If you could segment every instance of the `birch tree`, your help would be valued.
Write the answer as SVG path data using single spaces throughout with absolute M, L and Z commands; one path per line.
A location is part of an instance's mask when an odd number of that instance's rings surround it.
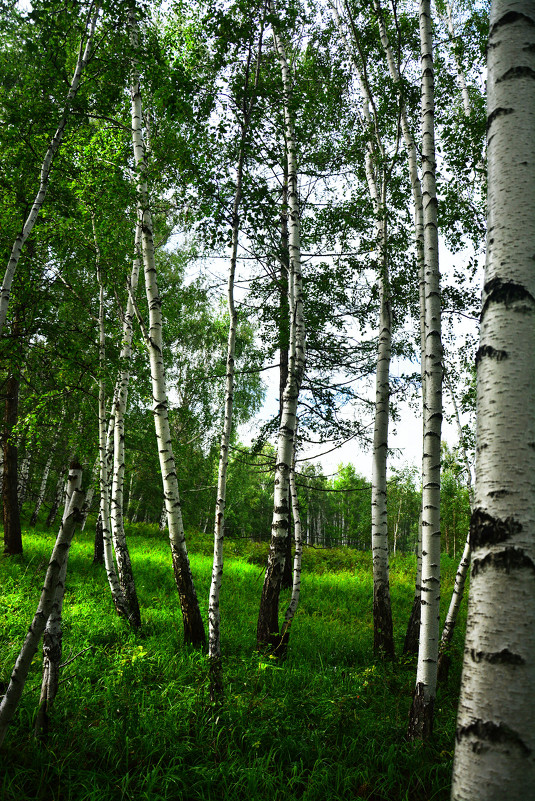
M 141 218 L 142 242 L 142 252 L 146 294 L 149 311 L 149 329 L 145 336 L 145 340 L 149 354 L 153 399 L 153 412 L 168 522 L 168 526 L 175 580 L 178 590 L 183 618 L 185 642 L 199 647 L 204 645 L 206 638 L 188 556 L 181 510 L 175 459 L 173 453 L 169 423 L 167 389 L 164 370 L 162 327 L 163 323 L 161 301 L 158 289 L 153 234 L 153 227 L 147 178 L 147 163 L 143 133 L 143 117 L 139 68 L 136 60 L 139 53 L 139 32 L 135 12 L 130 10 L 128 20 L 130 42 L 134 55 L 131 64 L 131 118 L 133 151 L 136 170 L 136 185 L 138 212 Z
M 212 701 L 222 694 L 221 640 L 219 603 L 223 569 L 223 550 L 228 462 L 233 420 L 236 342 L 238 318 L 234 296 L 234 289 L 240 229 L 240 208 L 242 193 L 243 175 L 246 164 L 246 149 L 250 124 L 258 83 L 262 45 L 264 21 L 262 17 L 258 40 L 258 49 L 255 65 L 253 47 L 253 40 L 249 42 L 245 73 L 244 89 L 240 125 L 240 144 L 236 178 L 236 186 L 232 212 L 231 252 L 227 286 L 227 297 L 229 320 L 226 366 L 224 411 L 221 435 L 214 528 L 214 549 L 208 613 L 209 617 L 209 645 L 211 692 Z M 250 74 L 254 67 L 254 78 L 251 90 L 249 90 Z
M 257 625 L 257 643 L 260 648 L 268 646 L 276 649 L 280 642 L 279 623 L 279 597 L 284 567 L 290 518 L 289 476 L 295 436 L 297 405 L 305 366 L 305 326 L 303 308 L 297 157 L 292 104 L 291 74 L 284 44 L 274 27 L 273 38 L 282 76 L 285 131 L 288 165 L 289 243 L 290 266 L 288 284 L 290 319 L 290 336 L 288 366 L 288 376 L 283 397 L 283 404 L 278 437 L 274 490 L 274 505 L 270 545 Z M 271 1 L 269 10 L 276 16 L 275 6 Z
M 56 597 L 56 590 L 63 567 L 66 561 L 83 501 L 83 493 L 77 489 L 72 496 L 69 510 L 61 526 L 52 552 L 38 606 L 32 622 L 14 666 L 6 692 L 0 703 L 0 748 L 4 740 L 9 725 L 14 715 L 23 691 L 33 657 L 36 652 Z
M 535 466 L 533 408 L 535 401 L 535 276 L 533 265 L 535 242 L 535 5 L 527 0 L 494 0 L 491 7 L 488 61 L 487 141 L 488 151 L 488 220 L 487 253 L 482 302 L 480 345 L 477 356 L 477 413 L 475 498 L 471 524 L 472 567 L 467 629 L 457 726 L 452 791 L 452 800 L 519 801 L 535 786 L 535 594 L 535 500 L 532 483 Z
M 432 24 L 430 0 L 421 0 L 419 10 L 420 15 L 422 131 L 422 186 L 424 233 L 425 288 L 425 380 L 423 468 L 421 614 L 416 687 L 410 712 L 408 733 L 409 739 L 425 739 L 432 734 L 434 702 L 436 691 L 439 638 L 440 564 L 440 455 L 442 412 L 442 362 L 440 280 L 439 276 L 434 113 L 434 81 Z

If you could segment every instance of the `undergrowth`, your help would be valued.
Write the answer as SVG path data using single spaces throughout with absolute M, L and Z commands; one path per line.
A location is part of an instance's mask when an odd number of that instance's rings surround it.
M 209 701 L 207 657 L 182 646 L 182 624 L 166 538 L 155 527 L 139 526 L 131 528 L 129 540 L 144 626 L 136 635 L 114 614 L 103 568 L 93 566 L 91 533 L 77 534 L 71 550 L 64 610 L 64 661 L 79 654 L 63 671 L 63 682 L 52 713 L 52 730 L 46 743 L 33 740 L 32 729 L 41 679 L 41 654 L 35 657 L 21 702 L 0 754 L 0 795 L 4 801 L 168 801 L 182 799 L 205 801 L 363 799 L 371 801 L 446 801 L 449 791 L 460 668 L 461 632 L 457 632 L 450 684 L 438 692 L 434 738 L 430 743 L 406 743 L 405 732 L 415 676 L 415 658 L 384 665 L 372 657 L 371 584 L 371 554 L 344 549 L 305 551 L 301 601 L 292 630 L 288 657 L 283 664 L 254 652 L 256 620 L 267 546 L 246 541 L 228 541 L 221 604 L 225 686 L 225 699 L 216 707 Z M 52 534 L 26 530 L 23 558 L 4 558 L 0 564 L 0 680 L 4 689 L 38 600 L 52 544 Z M 396 555 L 391 564 L 392 603 L 399 655 L 412 600 L 415 564 L 414 556 Z M 211 567 L 210 539 L 191 532 L 188 543 L 198 593 L 205 618 Z M 451 593 L 456 564 L 444 558 L 444 608 Z

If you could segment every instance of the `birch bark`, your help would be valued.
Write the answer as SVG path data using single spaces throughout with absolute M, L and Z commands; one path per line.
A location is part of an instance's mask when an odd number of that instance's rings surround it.
M 519 801 L 527 798 L 535 783 L 535 496 L 532 483 L 535 470 L 535 321 L 535 44 L 535 6 L 532 0 L 494 0 L 491 7 L 489 42 L 487 53 L 488 75 L 487 123 L 488 169 L 488 215 L 487 256 L 482 302 L 480 345 L 477 356 L 477 411 L 475 500 L 471 523 L 472 570 L 462 682 L 458 714 L 452 790 L 452 801 Z
M 231 254 L 227 286 L 227 298 L 229 317 L 229 326 L 227 348 L 225 395 L 223 427 L 221 433 L 217 493 L 214 528 L 214 547 L 211 583 L 209 597 L 209 646 L 210 668 L 210 690 L 212 701 L 221 696 L 223 690 L 222 677 L 220 623 L 220 611 L 219 604 L 223 570 L 224 521 L 226 502 L 226 490 L 229 448 L 232 430 L 235 371 L 235 351 L 237 328 L 237 313 L 234 297 L 234 289 L 240 226 L 240 210 L 246 146 L 259 75 L 263 30 L 263 22 L 260 32 L 253 93 L 247 102 L 252 51 L 249 49 L 245 78 L 245 98 L 243 104 L 243 119 L 241 123 L 241 141 L 237 169 L 236 187 L 232 215 L 232 229 Z
M 54 602 L 58 580 L 70 546 L 83 499 L 83 492 L 75 491 L 72 498 L 68 514 L 61 525 L 49 563 L 39 603 L 34 617 L 14 666 L 6 693 L 0 704 L 0 748 L 3 742 L 10 722 L 13 717 L 22 694 L 32 660 L 36 652 Z
M 274 506 L 271 539 L 257 625 L 257 643 L 260 648 L 269 647 L 276 648 L 280 642 L 279 621 L 279 598 L 284 567 L 290 515 L 289 492 L 289 478 L 294 442 L 298 401 L 305 365 L 305 326 L 303 308 L 297 157 L 293 115 L 291 104 L 291 77 L 284 45 L 274 29 L 273 38 L 282 74 L 285 129 L 287 148 L 288 176 L 289 236 L 290 270 L 289 281 L 290 337 L 288 375 L 283 397 L 283 405 L 278 437 L 274 487 Z M 276 15 L 274 3 L 270 2 L 271 13 Z
M 124 476 L 125 466 L 125 437 L 124 420 L 127 404 L 132 346 L 134 310 L 133 300 L 137 287 L 140 268 L 141 238 L 141 220 L 137 221 L 135 237 L 135 254 L 130 279 L 130 290 L 124 317 L 122 346 L 120 354 L 121 367 L 114 394 L 113 472 L 111 498 L 111 526 L 113 543 L 117 562 L 118 577 L 128 610 L 129 621 L 134 628 L 141 627 L 141 621 L 139 605 L 124 526 L 123 503 Z
M 13 245 L 0 292 L 0 335 L 3 329 L 7 314 L 12 283 L 24 244 L 33 229 L 45 199 L 54 159 L 60 147 L 73 102 L 78 91 L 83 70 L 87 63 L 91 52 L 94 33 L 100 10 L 100 5 L 91 3 L 87 17 L 86 27 L 87 37 L 84 46 L 84 37 L 82 37 L 77 61 L 59 125 L 49 145 L 41 168 L 39 188 L 21 232 L 17 237 Z
M 62 653 L 62 611 L 65 589 L 69 551 L 67 551 L 60 570 L 57 583 L 53 602 L 43 635 L 43 674 L 39 707 L 35 724 L 35 736 L 46 736 L 48 732 L 51 708 L 57 694 Z M 62 522 L 64 526 L 69 515 L 71 503 L 75 492 L 80 491 L 82 480 L 82 468 L 78 462 L 72 462 L 70 466 L 65 506 Z
M 426 337 L 425 360 L 424 449 L 423 457 L 422 562 L 420 637 L 415 691 L 409 717 L 408 739 L 423 739 L 431 736 L 433 725 L 433 711 L 436 692 L 439 637 L 440 565 L 440 458 L 442 411 L 442 355 L 441 332 L 440 279 L 439 275 L 434 120 L 434 81 L 432 24 L 430 0 L 420 0 L 420 28 L 422 83 L 422 154 L 424 229 L 425 289 L 425 331 Z
M 345 37 L 336 6 L 332 5 L 338 27 L 352 60 L 352 65 L 361 88 L 362 104 L 361 128 L 367 140 L 367 150 L 365 158 L 366 178 L 376 220 L 376 237 L 380 307 L 379 314 L 379 332 L 377 346 L 376 388 L 372 469 L 372 492 L 371 509 L 372 525 L 374 652 L 390 659 L 394 658 L 393 628 L 389 583 L 387 508 L 387 466 L 389 410 L 389 377 L 391 354 L 391 312 L 389 282 L 387 217 L 386 212 L 386 172 L 377 167 L 377 162 L 385 160 L 385 151 L 377 126 L 370 110 L 372 99 L 369 88 L 357 59 Z M 359 36 L 347 3 L 345 3 L 355 45 L 360 53 Z
M 105 309 L 104 286 L 102 278 L 100 259 L 100 252 L 93 219 L 93 227 L 96 252 L 96 263 L 97 279 L 99 287 L 99 349 L 99 380 L 98 384 L 99 412 L 99 450 L 100 472 L 100 500 L 99 513 L 102 529 L 103 553 L 106 572 L 113 603 L 118 614 L 122 617 L 128 618 L 128 609 L 124 595 L 118 579 L 114 561 L 110 528 L 109 480 L 108 473 L 107 442 L 106 407 L 104 379 L 106 366 L 105 361 L 105 334 L 104 321 Z
M 131 63 L 131 92 L 132 138 L 137 177 L 138 210 L 141 216 L 142 248 L 146 295 L 149 309 L 149 334 L 146 340 L 150 362 L 153 397 L 153 410 L 165 501 L 167 510 L 169 535 L 175 579 L 179 595 L 184 625 L 184 641 L 198 647 L 203 647 L 206 641 L 204 628 L 193 580 L 186 544 L 180 504 L 176 466 L 172 446 L 168 415 L 168 402 L 163 359 L 163 352 L 161 300 L 158 289 L 152 226 L 152 218 L 146 174 L 147 166 L 142 131 L 142 103 L 138 68 L 134 57 Z M 134 53 L 138 53 L 138 27 L 134 12 L 129 13 L 130 42 Z

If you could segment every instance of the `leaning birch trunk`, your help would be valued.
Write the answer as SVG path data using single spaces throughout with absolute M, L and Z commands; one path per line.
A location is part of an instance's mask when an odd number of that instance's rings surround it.
M 12 283 L 24 244 L 33 229 L 45 199 L 54 159 L 61 144 L 67 122 L 71 112 L 72 105 L 78 90 L 83 70 L 90 56 L 95 28 L 101 6 L 91 4 L 86 24 L 87 38 L 84 48 L 83 36 L 81 43 L 77 61 L 59 125 L 49 145 L 41 168 L 39 188 L 21 232 L 17 237 L 13 245 L 0 292 L 0 335 L 6 320 Z
M 68 551 L 60 571 L 53 604 L 45 628 L 43 638 L 43 674 L 39 707 L 35 724 L 35 736 L 46 736 L 48 732 L 51 708 L 57 694 L 62 653 L 62 612 L 68 561 Z M 71 463 L 69 472 L 67 494 L 62 524 L 64 525 L 70 512 L 70 505 L 75 491 L 80 491 L 82 480 L 82 466 L 76 461 Z
M 431 736 L 433 727 L 434 700 L 436 695 L 438 651 L 440 634 L 440 479 L 442 404 L 442 360 L 440 282 L 439 274 L 434 121 L 434 79 L 431 11 L 430 0 L 420 0 L 420 27 L 422 82 L 422 154 L 423 176 L 425 287 L 425 327 L 426 337 L 425 360 L 425 383 L 422 527 L 422 577 L 421 584 L 422 598 L 416 686 L 409 717 L 408 739 L 425 739 Z
M 377 167 L 376 150 L 381 160 L 385 157 L 384 147 L 370 111 L 372 100 L 367 83 L 363 78 L 362 70 L 345 36 L 341 20 L 335 5 L 331 4 L 338 28 L 352 61 L 353 69 L 360 85 L 362 96 L 362 115 L 360 119 L 362 131 L 367 140 L 365 162 L 368 190 L 376 219 L 376 239 L 378 256 L 380 309 L 379 314 L 379 333 L 377 347 L 376 391 L 373 446 L 371 512 L 372 530 L 374 653 L 390 659 L 394 658 L 393 626 L 389 582 L 387 504 L 387 466 L 389 410 L 389 377 L 391 354 L 391 308 L 390 304 L 386 204 L 386 182 L 385 171 Z M 362 55 L 358 34 L 349 6 L 345 4 L 355 45 Z
M 94 236 L 96 251 L 96 259 L 97 277 L 99 288 L 99 371 L 98 393 L 99 403 L 98 409 L 99 433 L 100 489 L 100 502 L 99 513 L 102 532 L 104 563 L 113 603 L 118 614 L 122 617 L 129 618 L 128 609 L 124 595 L 118 579 L 114 561 L 110 529 L 109 508 L 109 488 L 107 446 L 106 405 L 104 382 L 105 364 L 105 340 L 104 317 L 105 312 L 104 297 L 104 287 L 102 279 L 98 242 L 94 227 Z
M 135 252 L 130 280 L 130 290 L 123 323 L 123 339 L 120 357 L 121 368 L 114 394 L 113 474 L 111 500 L 111 527 L 119 580 L 128 609 L 130 623 L 135 628 L 141 627 L 141 621 L 139 605 L 124 526 L 123 503 L 125 456 L 124 440 L 125 442 L 124 421 L 127 404 L 132 346 L 134 310 L 133 301 L 137 287 L 140 268 L 141 238 L 141 221 L 137 220 L 135 237 Z
M 167 511 L 169 534 L 175 580 L 179 594 L 184 626 L 184 641 L 198 647 L 204 647 L 206 638 L 187 551 L 180 502 L 176 466 L 172 446 L 168 415 L 168 402 L 163 359 L 163 351 L 161 298 L 158 289 L 151 215 L 146 174 L 147 166 L 142 133 L 142 105 L 138 68 L 134 57 L 131 63 L 131 97 L 133 150 L 137 174 L 137 194 L 142 223 L 142 247 L 146 294 L 149 310 L 149 334 L 146 340 L 150 360 L 153 400 L 153 411 L 163 487 Z M 129 13 L 130 42 L 135 55 L 138 50 L 138 27 L 134 12 Z
M 61 525 L 49 563 L 39 603 L 34 617 L 12 672 L 10 681 L 6 692 L 0 704 L 0 746 L 2 745 L 9 724 L 13 717 L 22 694 L 32 660 L 37 650 L 42 635 L 55 600 L 56 590 L 63 565 L 66 560 L 83 500 L 83 493 L 77 490 L 73 493 L 68 513 Z
M 488 169 L 488 219 L 487 254 L 482 301 L 480 345 L 477 355 L 477 450 L 474 507 L 471 522 L 472 570 L 463 669 L 457 725 L 452 790 L 452 801 L 525 801 L 535 788 L 535 498 L 533 487 L 535 468 L 535 268 L 535 5 L 532 0 L 494 0 L 491 6 L 489 42 L 487 50 L 488 78 L 487 121 Z
M 269 647 L 276 648 L 280 642 L 279 623 L 279 599 L 286 554 L 286 539 L 288 535 L 290 518 L 289 479 L 294 443 L 298 400 L 305 366 L 305 325 L 303 313 L 303 303 L 297 161 L 293 114 L 291 103 L 291 77 L 283 44 L 274 30 L 273 36 L 282 74 L 284 112 L 288 165 L 289 244 L 290 258 L 289 291 L 290 325 L 290 338 L 288 376 L 283 398 L 283 406 L 278 437 L 274 487 L 274 505 L 271 540 L 265 577 L 261 598 L 257 629 L 257 643 L 260 648 Z M 270 1 L 270 10 L 276 14 L 274 4 Z
M 294 529 L 294 538 L 295 546 L 293 568 L 293 578 L 291 599 L 286 611 L 281 633 L 280 643 L 277 651 L 277 655 L 282 657 L 286 655 L 290 630 L 299 602 L 300 597 L 302 556 L 303 548 L 302 525 L 295 478 L 295 447 L 292 462 L 289 480 L 292 509 L 292 514 Z

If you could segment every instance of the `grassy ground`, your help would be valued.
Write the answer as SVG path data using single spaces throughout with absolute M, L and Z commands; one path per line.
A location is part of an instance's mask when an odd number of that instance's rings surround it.
M 256 620 L 266 546 L 228 542 L 221 604 L 226 692 L 224 703 L 216 710 L 209 702 L 206 657 L 182 647 L 180 614 L 166 539 L 150 526 L 133 526 L 129 538 L 144 626 L 135 636 L 113 612 L 103 568 L 93 568 L 91 534 L 77 535 L 71 551 L 64 616 L 64 659 L 90 647 L 66 668 L 54 710 L 52 731 L 46 744 L 36 742 L 31 735 L 41 679 L 41 655 L 36 655 L 19 709 L 0 753 L 0 796 L 3 801 L 129 801 L 297 799 L 315 800 L 358 799 L 398 801 L 445 801 L 449 796 L 461 646 L 458 632 L 449 686 L 438 693 L 434 742 L 407 744 L 404 738 L 415 674 L 414 660 L 401 660 L 386 667 L 372 659 L 371 555 L 352 551 L 305 551 L 302 598 L 291 636 L 289 658 L 281 665 L 254 652 Z M 36 606 L 52 544 L 52 535 L 30 531 L 25 533 L 25 557 L 0 559 L 0 680 L 5 684 Z M 413 595 L 414 557 L 396 556 L 391 569 L 394 620 L 399 654 Z M 205 613 L 211 566 L 211 541 L 192 535 L 189 544 L 197 590 Z M 444 606 L 448 603 L 456 565 L 444 559 Z

